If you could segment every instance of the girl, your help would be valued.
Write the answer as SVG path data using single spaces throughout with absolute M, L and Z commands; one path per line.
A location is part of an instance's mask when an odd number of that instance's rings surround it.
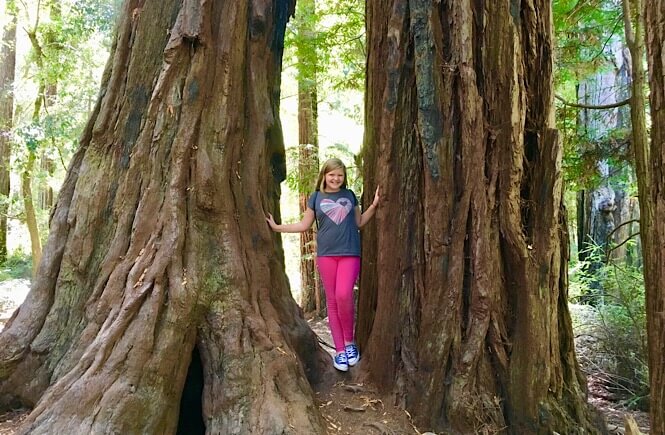
M 367 223 L 374 215 L 379 202 L 379 191 L 378 186 L 373 201 L 365 212 L 361 214 L 356 196 L 346 185 L 346 167 L 340 159 L 334 158 L 324 162 L 318 177 L 315 191 L 309 198 L 306 210 L 301 221 L 293 224 L 277 224 L 269 213 L 266 219 L 269 225 L 275 232 L 303 232 L 310 228 L 316 218 L 318 224 L 317 243 L 317 264 L 326 294 L 330 327 L 337 354 L 333 357 L 333 365 L 337 370 L 346 371 L 360 360 L 360 356 L 354 337 L 354 309 L 353 288 L 360 270 L 360 244 L 359 229 Z

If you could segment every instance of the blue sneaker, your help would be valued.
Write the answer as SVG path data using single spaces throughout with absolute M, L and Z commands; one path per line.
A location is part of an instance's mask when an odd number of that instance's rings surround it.
M 336 369 L 344 372 L 348 371 L 349 366 L 348 364 L 347 357 L 346 353 L 338 353 L 340 354 L 336 354 L 333 358 L 333 364 Z
M 349 366 L 354 366 L 360 359 L 360 354 L 357 346 L 354 342 L 353 344 L 349 344 L 345 346 L 345 351 L 347 359 L 347 362 Z

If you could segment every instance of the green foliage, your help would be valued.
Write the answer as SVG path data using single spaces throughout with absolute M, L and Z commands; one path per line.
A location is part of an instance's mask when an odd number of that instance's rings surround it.
M 605 263 L 604 252 L 600 246 L 591 248 L 589 263 L 579 263 L 570 273 L 570 296 L 572 300 L 578 300 L 589 294 L 594 294 L 598 303 L 594 306 L 587 306 L 585 318 L 581 325 L 576 326 L 577 334 L 586 336 L 592 353 L 588 355 L 582 355 L 581 362 L 589 370 L 600 374 L 604 386 L 619 400 L 634 408 L 645 409 L 649 390 L 644 280 L 641 268 L 615 263 Z M 592 262 L 603 264 L 598 268 L 590 267 Z
M 117 1 L 87 0 L 71 0 L 58 2 L 50 1 L 40 3 L 41 9 L 34 11 L 24 11 L 30 20 L 28 32 L 33 35 L 24 76 L 36 86 L 42 85 L 46 95 L 31 95 L 28 100 L 16 101 L 15 132 L 16 144 L 25 146 L 27 151 L 56 158 L 65 167 L 76 145 L 77 139 L 92 109 L 98 90 L 98 80 L 103 64 L 106 60 L 111 34 L 110 23 L 114 21 Z M 14 152 L 19 164 L 26 159 L 20 145 Z M 37 99 L 41 108 L 40 113 L 35 116 L 35 103 Z
M 108 56 L 113 26 L 120 0 L 44 0 L 36 3 L 17 2 L 16 6 L 19 22 L 20 34 L 17 64 L 22 70 L 17 72 L 14 86 L 15 90 L 13 128 L 11 132 L 12 155 L 10 165 L 13 180 L 26 169 L 29 160 L 34 160 L 34 168 L 29 176 L 32 181 L 33 203 L 36 209 L 40 234 L 45 237 L 49 210 L 39 208 L 49 206 L 50 189 L 56 194 L 72 155 L 78 146 L 78 140 L 97 98 L 101 73 Z M 20 183 L 13 183 L 11 196 L 2 200 L 10 203 L 9 219 L 24 220 L 23 202 L 16 197 Z M 9 234 L 20 239 L 21 234 Z
M 296 59 L 294 64 L 298 69 L 298 79 L 316 83 L 319 101 L 325 100 L 337 90 L 346 89 L 362 90 L 364 86 L 365 68 L 365 45 L 364 2 L 357 0 L 342 0 L 333 2 L 329 0 L 305 0 L 297 2 L 296 18 L 288 25 L 285 44 L 286 48 L 285 59 Z
M 329 56 L 327 60 L 330 72 L 330 81 L 334 90 L 347 89 L 363 90 L 365 81 L 365 65 L 366 51 L 364 2 L 357 0 L 340 0 L 332 3 L 324 2 L 323 14 L 327 17 L 327 21 L 331 23 L 325 33 L 325 46 L 330 47 Z
M 616 71 L 616 44 L 623 44 L 623 22 L 621 0 L 554 0 L 553 7 L 556 48 L 555 67 L 555 93 L 568 102 L 578 103 L 578 90 L 581 83 L 593 84 L 599 74 Z M 598 163 L 603 162 L 614 170 L 610 175 L 611 183 L 632 183 L 631 159 L 628 144 L 629 131 L 625 128 L 614 128 L 607 125 L 608 114 L 622 110 L 627 118 L 626 108 L 605 110 L 572 108 L 558 101 L 556 115 L 557 127 L 562 133 L 564 145 L 564 174 L 566 185 L 575 190 L 595 187 L 610 180 L 599 172 Z M 614 92 L 628 92 L 624 88 Z M 616 101 L 624 99 L 617 94 Z
M 556 68 L 557 72 L 555 81 L 557 85 L 576 80 L 592 74 L 601 69 L 608 67 L 612 60 L 606 49 L 612 38 L 623 38 L 622 8 L 620 0 L 589 0 L 585 1 L 571 0 L 554 0 L 552 4 L 553 10 L 556 47 Z
M 113 30 L 112 26 L 114 25 L 121 4 L 121 0 L 75 0 L 72 5 L 71 11 L 72 23 L 78 27 L 81 34 L 91 34 L 97 32 L 104 34 L 106 36 L 110 36 Z
M 31 257 L 20 250 L 16 250 L 12 254 L 8 256 L 5 262 L 0 265 L 0 282 L 15 279 L 29 279 L 32 275 L 32 262 Z
M 315 94 L 318 114 L 327 111 L 352 119 L 358 124 L 362 124 L 363 110 L 362 105 L 353 102 L 358 98 L 350 98 L 349 94 L 362 92 L 364 88 L 365 66 L 365 45 L 364 2 L 357 0 L 298 0 L 295 18 L 289 23 L 286 36 L 284 57 L 286 74 L 290 76 L 289 68 L 295 68 L 295 75 L 300 88 L 309 88 Z M 351 186 L 360 186 L 359 175 L 355 157 L 347 144 L 335 136 L 333 145 L 322 145 L 319 158 L 322 163 L 329 157 L 339 157 L 347 164 L 349 176 L 347 183 Z M 292 168 L 288 173 L 286 183 L 290 190 L 301 193 L 312 192 L 318 172 L 317 166 L 311 174 L 302 176 L 303 179 L 312 181 L 299 182 L 300 172 L 297 147 L 287 148 L 287 167 Z M 325 137 L 325 133 L 319 131 L 320 137 Z
M 645 295 L 642 271 L 632 267 L 625 266 L 621 267 L 614 265 L 605 270 L 605 278 L 602 282 L 606 292 L 606 303 L 598 308 L 601 322 L 599 330 L 602 345 L 601 349 L 609 358 L 611 370 L 608 377 L 610 381 L 608 388 L 622 398 L 630 405 L 644 409 L 645 401 L 649 391 L 645 303 Z
M 45 137 L 43 128 L 37 124 L 30 124 L 26 125 L 22 125 L 15 129 L 14 144 L 22 144 L 25 148 L 31 152 L 35 152 L 39 148 Z

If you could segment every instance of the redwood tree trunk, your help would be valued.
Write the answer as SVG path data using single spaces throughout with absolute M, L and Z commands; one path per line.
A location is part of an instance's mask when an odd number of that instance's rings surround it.
M 318 148 L 316 106 L 316 90 L 299 83 L 299 142 L 298 166 L 299 186 L 302 190 L 299 194 L 299 211 L 303 214 L 307 207 L 307 201 L 311 192 L 312 180 L 316 179 L 317 169 L 319 165 Z M 314 313 L 320 317 L 325 311 L 325 297 L 322 291 L 316 269 L 316 258 L 315 225 L 312 228 L 300 234 L 300 257 L 301 299 L 301 307 L 307 313 Z
M 127 0 L 121 14 L 117 36 L 103 81 L 99 100 L 85 130 L 54 208 L 48 243 L 30 294 L 0 336 L 0 398 L 5 405 L 16 401 L 35 407 L 22 427 L 23 433 L 173 433 L 177 426 L 182 388 L 203 391 L 199 404 L 207 433 L 323 433 L 323 427 L 310 386 L 329 364 L 289 293 L 281 253 L 274 235 L 265 224 L 264 211 L 278 213 L 279 183 L 285 176 L 284 152 L 278 115 L 280 66 L 285 25 L 294 5 L 290 1 L 240 0 L 231 2 Z M 191 360 L 191 372 L 199 371 L 201 385 L 185 385 Z
M 508 427 L 511 433 L 596 433 L 593 411 L 586 402 L 586 384 L 575 357 L 571 322 L 567 305 L 567 269 L 568 251 L 565 216 L 562 203 L 561 146 L 553 120 L 551 5 L 547 0 L 513 2 L 479 1 L 369 0 L 367 6 L 369 59 L 364 172 L 365 190 L 371 192 L 380 183 L 385 198 L 375 224 L 363 232 L 363 262 L 359 316 L 359 337 L 369 378 L 393 392 L 425 429 L 464 433 L 499 432 Z
M 10 136 L 13 125 L 13 90 L 15 73 L 16 51 L 16 15 L 13 10 L 14 4 L 12 0 L 7 0 L 5 8 L 7 15 L 12 17 L 3 30 L 0 51 L 0 265 L 6 260 L 7 252 L 7 203 L 2 201 L 9 200 L 10 190 L 10 169 L 11 147 Z
M 296 47 L 298 62 L 298 111 L 299 145 L 298 162 L 299 208 L 301 215 L 306 210 L 308 197 L 311 193 L 313 185 L 311 181 L 316 179 L 319 165 L 318 150 L 318 130 L 317 63 L 315 30 L 312 26 L 313 17 L 316 12 L 316 0 L 300 0 L 297 7 L 298 33 Z M 305 312 L 320 316 L 324 313 L 321 287 L 316 271 L 316 249 L 314 227 L 300 234 L 300 246 L 301 306 Z
M 646 192 L 640 191 L 640 202 L 642 206 L 643 194 L 651 210 L 651 218 L 649 222 L 641 222 L 642 239 L 650 239 L 650 250 L 643 249 L 644 259 L 649 357 L 651 434 L 665 434 L 665 269 L 665 57 L 665 0 L 647 0 L 645 4 L 645 11 L 647 44 L 646 44 L 649 75 L 651 114 L 651 161 L 643 162 L 652 172 L 650 190 Z

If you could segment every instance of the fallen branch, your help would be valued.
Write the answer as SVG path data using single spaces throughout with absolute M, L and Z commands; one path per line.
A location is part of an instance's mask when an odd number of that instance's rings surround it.
M 343 409 L 344 411 L 359 412 L 364 412 L 367 410 L 363 407 L 358 407 L 350 405 L 346 404 L 348 405 L 344 405 Z
M 589 105 L 578 103 L 572 103 L 567 101 L 561 97 L 557 95 L 554 97 L 565 105 L 571 107 L 586 109 L 593 109 L 602 110 L 615 108 L 623 106 L 629 104 L 632 99 L 628 98 L 619 102 L 603 105 Z

